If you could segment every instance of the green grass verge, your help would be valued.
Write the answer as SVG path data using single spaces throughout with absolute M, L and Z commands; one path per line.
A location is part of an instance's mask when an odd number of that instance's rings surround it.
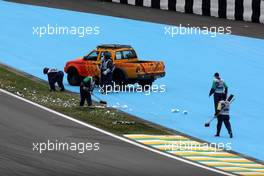
M 98 108 L 92 109 L 85 107 L 79 107 L 79 95 L 74 93 L 68 92 L 49 92 L 48 84 L 34 77 L 17 71 L 2 65 L 0 65 L 0 88 L 8 91 L 27 99 L 49 108 L 67 115 L 98 127 L 116 134 L 136 134 L 140 133 L 149 134 L 171 134 L 171 132 L 159 126 L 130 115 L 115 109 L 111 108 Z M 134 124 L 114 124 L 115 121 L 123 121 L 134 122 Z

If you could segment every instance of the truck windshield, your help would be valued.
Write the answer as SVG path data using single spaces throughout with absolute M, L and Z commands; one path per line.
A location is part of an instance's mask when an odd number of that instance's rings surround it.
M 94 51 L 89 54 L 85 56 L 84 55 L 84 60 L 88 60 L 97 61 L 98 56 L 98 52 L 96 51 Z

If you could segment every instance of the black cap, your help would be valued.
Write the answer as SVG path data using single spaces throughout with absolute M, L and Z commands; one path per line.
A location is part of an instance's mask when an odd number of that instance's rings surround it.
M 104 57 L 107 59 L 111 58 L 111 53 L 107 51 L 105 52 L 104 53 Z
M 45 67 L 43 70 L 43 74 L 47 74 L 49 69 L 50 68 Z
M 219 77 L 220 75 L 217 71 L 214 75 L 215 77 Z

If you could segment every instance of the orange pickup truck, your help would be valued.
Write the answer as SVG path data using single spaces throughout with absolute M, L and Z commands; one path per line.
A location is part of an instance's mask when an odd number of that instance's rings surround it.
M 111 53 L 111 57 L 115 66 L 113 73 L 113 80 L 118 84 L 132 84 L 137 83 L 143 86 L 148 85 L 152 85 L 155 79 L 165 76 L 165 64 L 161 61 L 140 61 L 137 57 L 135 50 L 131 46 L 127 45 L 106 44 L 104 45 L 99 45 L 96 49 L 92 51 L 88 54 L 84 56 L 68 62 L 66 64 L 64 70 L 67 74 L 67 78 L 70 85 L 79 85 L 82 78 L 86 76 L 93 76 L 97 83 L 99 82 L 100 78 L 100 71 L 99 67 L 101 60 L 103 56 L 103 53 L 107 51 Z

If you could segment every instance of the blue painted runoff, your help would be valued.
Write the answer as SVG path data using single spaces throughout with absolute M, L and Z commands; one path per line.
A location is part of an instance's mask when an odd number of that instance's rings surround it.
M 166 85 L 166 91 L 157 93 L 152 92 L 149 96 L 144 93 L 114 93 L 107 95 L 98 95 L 112 106 L 116 107 L 147 120 L 210 142 L 216 142 L 231 143 L 232 150 L 254 157 L 263 161 L 264 157 L 263 147 L 264 143 L 263 137 L 264 133 L 264 55 L 264 40 L 232 35 L 218 35 L 214 38 L 209 35 L 178 35 L 174 37 L 165 34 L 165 25 L 85 13 L 12 3 L 0 1 L 0 61 L 13 67 L 27 72 L 42 79 L 46 79 L 42 72 L 43 67 L 55 67 L 62 70 L 67 61 L 86 54 L 100 43 L 114 43 L 129 44 L 133 46 L 142 60 L 163 60 L 166 65 L 166 76 L 156 81 L 156 85 Z M 213 78 L 213 73 L 219 71 L 229 87 L 229 92 L 234 94 L 236 98 L 231 107 L 231 122 L 235 138 L 230 139 L 224 126 L 220 138 L 215 138 L 216 122 L 212 123 L 210 128 L 205 128 L 204 123 L 213 115 L 213 99 L 208 97 Z M 95 32 L 84 37 L 76 35 L 45 35 L 41 37 L 33 34 L 33 28 L 49 25 L 57 26 L 86 26 L 99 27 L 99 34 Z M 65 84 L 67 89 L 78 92 L 78 87 L 69 86 L 65 78 Z M 179 113 L 172 113 L 171 109 L 180 109 Z M 188 111 L 187 115 L 183 115 L 183 111 Z

